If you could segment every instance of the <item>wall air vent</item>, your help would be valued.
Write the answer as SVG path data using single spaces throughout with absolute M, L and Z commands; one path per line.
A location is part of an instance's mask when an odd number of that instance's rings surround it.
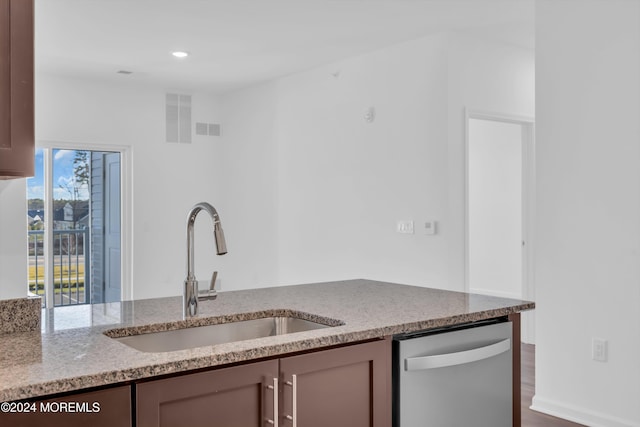
M 166 94 L 166 141 L 177 143 L 191 143 L 191 96 L 179 94 Z
M 221 136 L 221 125 L 219 124 L 196 122 L 196 135 L 211 136 Z
M 210 136 L 221 136 L 221 125 L 219 124 L 209 124 L 208 127 L 208 132 Z

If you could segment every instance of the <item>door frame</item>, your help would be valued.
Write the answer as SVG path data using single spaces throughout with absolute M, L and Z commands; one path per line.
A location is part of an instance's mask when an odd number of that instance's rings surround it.
M 533 266 L 535 251 L 534 231 L 535 217 L 535 184 L 536 180 L 535 171 L 535 121 L 534 117 L 494 112 L 465 108 L 464 183 L 465 196 L 464 201 L 465 216 L 464 227 L 464 284 L 466 293 L 470 291 L 469 274 L 469 187 L 468 183 L 469 173 L 469 119 L 476 119 L 515 124 L 522 126 L 522 169 L 523 173 L 522 182 L 522 237 L 523 241 L 522 262 L 522 299 L 535 301 L 535 282 Z M 535 333 L 533 316 L 525 316 L 523 324 L 523 342 L 533 342 Z
M 120 172 L 121 198 L 121 273 L 121 301 L 133 300 L 133 290 L 132 286 L 133 280 L 133 243 L 132 188 L 133 175 L 132 170 L 132 146 L 112 144 L 99 144 L 83 142 L 76 142 L 45 140 L 36 140 L 36 148 L 47 149 L 45 156 L 50 156 L 53 149 L 83 150 L 92 151 L 119 152 L 121 164 Z M 53 239 L 45 239 L 45 255 L 47 259 L 45 270 L 45 279 L 46 283 L 52 283 L 53 275 L 52 259 L 48 259 L 53 253 Z M 49 186 L 45 185 L 45 209 L 52 211 L 53 204 L 52 195 Z M 52 171 L 47 169 L 48 160 L 45 158 L 45 181 L 51 182 L 53 178 Z M 45 229 L 52 230 L 53 226 L 51 215 L 47 215 Z M 50 285 L 51 295 L 47 295 L 47 301 L 53 301 L 53 287 Z

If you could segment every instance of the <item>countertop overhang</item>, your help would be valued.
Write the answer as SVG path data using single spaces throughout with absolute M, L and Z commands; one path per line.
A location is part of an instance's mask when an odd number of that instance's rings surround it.
M 465 323 L 504 316 L 535 308 L 534 302 L 359 279 L 353 280 L 224 292 L 220 292 L 215 300 L 200 302 L 198 317 L 189 319 L 183 318 L 182 297 L 162 298 L 70 307 L 60 307 L 43 311 L 42 331 L 0 335 L 0 401 L 19 400 L 143 379 L 156 376 L 212 367 L 384 337 L 396 334 Z M 146 353 L 135 350 L 104 335 L 105 331 L 117 328 L 143 328 L 149 331 L 165 329 L 169 326 L 196 325 L 209 317 L 231 316 L 240 320 L 246 312 L 254 316 L 274 311 L 293 311 L 343 321 L 342 326 L 163 353 Z

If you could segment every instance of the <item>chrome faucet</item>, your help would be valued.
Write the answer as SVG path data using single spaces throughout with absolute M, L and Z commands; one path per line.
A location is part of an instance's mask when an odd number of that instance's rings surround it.
M 213 273 L 209 290 L 199 292 L 198 285 L 194 272 L 194 225 L 196 217 L 201 210 L 206 211 L 212 217 L 214 224 L 214 236 L 216 247 L 217 255 L 223 255 L 227 253 L 226 243 L 219 216 L 215 208 L 207 202 L 201 202 L 192 207 L 188 215 L 187 222 L 187 276 L 184 283 L 184 311 L 185 315 L 191 317 L 197 315 L 198 309 L 198 300 L 216 299 L 216 292 L 214 288 L 217 275 L 217 271 Z

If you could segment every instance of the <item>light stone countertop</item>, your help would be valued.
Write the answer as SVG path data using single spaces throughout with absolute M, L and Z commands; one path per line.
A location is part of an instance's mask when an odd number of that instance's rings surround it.
M 376 338 L 402 333 L 498 317 L 535 308 L 532 302 L 365 280 L 343 281 L 226 292 L 220 292 L 216 300 L 199 302 L 199 316 L 186 320 L 182 316 L 182 297 L 159 298 L 89 306 L 60 307 L 43 311 L 42 332 L 13 333 L 0 336 L 0 401 L 10 401 L 124 382 L 161 375 L 221 365 Z M 120 328 L 131 328 L 149 331 L 217 323 L 220 316 L 227 316 L 226 321 L 251 317 L 271 315 L 275 312 L 303 312 L 311 319 L 316 316 L 343 321 L 342 326 L 163 353 L 146 353 L 138 351 L 104 335 L 105 331 Z

